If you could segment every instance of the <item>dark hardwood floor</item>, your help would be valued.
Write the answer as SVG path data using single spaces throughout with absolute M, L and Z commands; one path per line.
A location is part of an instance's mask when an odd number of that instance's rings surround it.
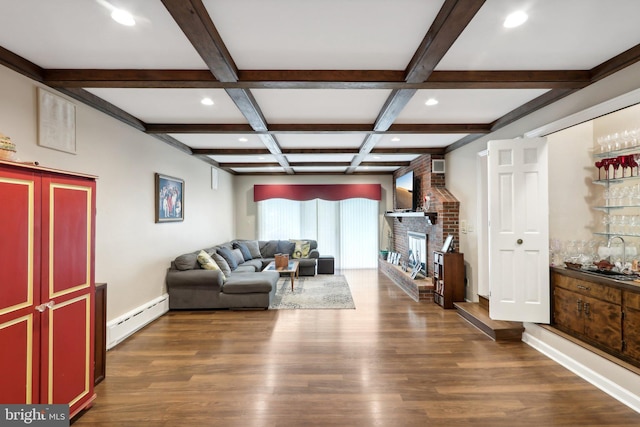
M 495 343 L 470 325 L 453 310 L 444 310 L 432 303 L 415 303 L 385 277 L 374 270 L 345 271 L 356 305 L 356 310 L 208 311 L 170 312 L 107 353 L 107 378 L 95 388 L 98 396 L 93 407 L 76 420 L 75 426 L 377 426 L 640 426 L 640 415 L 520 341 Z

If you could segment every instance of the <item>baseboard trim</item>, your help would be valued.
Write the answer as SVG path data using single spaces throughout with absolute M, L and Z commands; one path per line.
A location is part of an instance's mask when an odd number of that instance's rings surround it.
M 111 349 L 145 326 L 163 315 L 169 311 L 169 298 L 168 294 L 165 294 L 147 303 L 142 305 L 131 311 L 107 323 L 107 350 Z
M 577 359 L 527 332 L 526 328 L 523 334 L 522 341 L 542 353 L 614 398 L 627 406 L 640 413 L 640 397 L 622 386 L 597 372 Z M 572 347 L 572 352 L 579 354 L 585 351 L 585 359 L 594 358 L 598 358 L 598 366 L 602 366 L 610 364 L 612 369 L 624 369 L 601 357 L 557 335 L 556 338 L 567 342 L 562 344 Z

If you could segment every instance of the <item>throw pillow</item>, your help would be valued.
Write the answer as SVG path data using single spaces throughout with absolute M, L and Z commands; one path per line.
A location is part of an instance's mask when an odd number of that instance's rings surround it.
M 188 253 L 190 254 L 185 254 L 181 255 L 174 260 L 174 264 L 177 270 L 181 270 L 181 271 L 194 269 L 198 267 L 198 263 L 197 254 L 193 253 Z
M 239 265 L 245 262 L 245 260 L 242 253 L 240 249 L 234 249 L 231 251 L 237 264 Z
M 213 253 L 212 257 L 223 273 L 227 276 L 231 274 L 231 268 L 223 257 L 217 253 Z
M 280 240 L 279 242 L 278 240 L 277 252 L 280 253 L 292 255 L 295 247 L 295 243 L 284 240 Z
M 253 259 L 252 255 L 249 250 L 246 244 L 239 242 L 235 242 L 233 243 L 233 247 L 234 249 L 238 249 L 241 251 L 244 261 L 247 261 Z
M 229 266 L 232 271 L 236 269 L 237 269 L 238 264 L 235 258 L 235 257 L 230 249 L 226 247 L 220 247 L 216 249 L 219 255 L 220 254 L 225 260 Z
M 291 240 L 295 245 L 292 256 L 293 259 L 308 258 L 310 250 L 310 246 L 311 246 L 309 241 L 299 240 Z
M 262 258 L 273 258 L 276 253 L 278 253 L 278 241 L 274 240 L 270 240 L 263 243 L 265 244 L 260 248 L 261 255 L 262 253 Z
M 250 254 L 253 259 L 262 257 L 258 241 L 254 240 L 250 241 L 245 241 L 243 242 L 248 249 L 250 253 Z
M 197 259 L 203 269 L 215 271 L 219 271 L 222 276 L 223 282 L 226 281 L 226 277 L 224 273 L 217 264 L 207 252 L 202 250 L 197 254 Z

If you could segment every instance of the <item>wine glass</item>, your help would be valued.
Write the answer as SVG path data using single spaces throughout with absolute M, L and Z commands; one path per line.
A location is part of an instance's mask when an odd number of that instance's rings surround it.
M 629 163 L 629 156 L 624 155 L 622 156 L 618 156 L 617 158 L 619 166 L 622 168 L 622 176 L 624 179 L 626 168 L 630 166 Z
M 635 154 L 630 154 L 632 155 L 628 155 L 629 161 L 630 172 L 630 176 L 633 176 L 633 169 L 635 166 L 636 170 L 636 176 L 638 176 L 638 165 Z
M 598 169 L 598 180 L 601 180 L 601 168 L 604 166 L 604 162 L 602 161 L 597 161 L 596 160 L 595 165 Z
M 620 162 L 618 158 L 617 157 L 615 158 L 611 158 L 611 166 L 612 166 L 614 170 L 613 175 L 613 179 L 616 179 L 616 172 L 620 167 Z

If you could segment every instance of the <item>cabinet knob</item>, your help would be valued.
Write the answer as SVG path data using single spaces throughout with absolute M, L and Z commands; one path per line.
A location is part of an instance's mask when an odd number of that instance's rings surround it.
M 35 307 L 36 310 L 42 313 L 43 312 L 48 308 L 48 309 L 52 309 L 54 307 L 55 303 L 53 300 L 46 303 L 44 303 Z
M 522 239 L 518 239 L 517 242 L 518 246 L 519 245 L 523 244 L 523 240 Z

